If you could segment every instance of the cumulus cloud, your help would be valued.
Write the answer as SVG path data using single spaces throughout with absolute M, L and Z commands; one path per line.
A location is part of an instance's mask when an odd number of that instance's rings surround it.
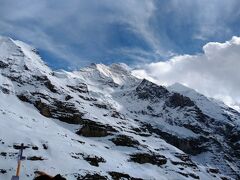
M 223 101 L 227 104 L 240 110 L 240 65 L 240 37 L 232 37 L 232 39 L 223 43 L 213 42 L 207 43 L 203 48 L 203 53 L 195 55 L 186 55 L 176 56 L 167 61 L 163 62 L 152 63 L 145 65 L 141 68 L 133 71 L 133 74 L 137 76 L 142 78 L 146 78 L 159 84 L 168 85 L 178 82 L 195 89 L 200 92 L 210 97 L 214 97 Z

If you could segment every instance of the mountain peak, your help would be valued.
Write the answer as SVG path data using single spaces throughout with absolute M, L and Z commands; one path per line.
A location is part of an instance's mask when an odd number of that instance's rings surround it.
M 0 36 L 0 51 L 1 63 L 3 63 L 9 66 L 12 70 L 15 69 L 16 71 L 19 70 L 19 72 L 25 69 L 28 69 L 32 71 L 49 72 L 51 71 L 44 63 L 40 56 L 38 54 L 37 50 L 31 46 L 21 41 L 10 39 L 12 38 Z
M 92 63 L 90 66 L 80 69 L 81 70 L 77 73 L 80 75 L 85 79 L 88 79 L 92 81 L 104 83 L 109 83 L 116 84 L 113 86 L 122 85 L 133 84 L 139 81 L 135 76 L 131 75 L 131 73 L 130 69 L 126 64 L 122 63 L 116 64 L 112 64 L 108 66 L 103 64 L 98 64 Z
M 19 49 L 11 38 L 7 37 L 0 36 L 0 57 L 3 58 L 11 55 L 12 54 L 19 54 Z
M 171 90 L 180 92 L 189 91 L 196 91 L 193 89 L 189 88 L 189 87 L 177 82 L 178 83 L 175 83 L 167 87 L 170 91 Z

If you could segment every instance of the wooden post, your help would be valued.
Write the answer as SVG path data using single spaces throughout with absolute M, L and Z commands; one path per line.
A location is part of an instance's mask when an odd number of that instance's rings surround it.
M 23 160 L 23 153 L 24 145 L 22 142 L 19 152 L 18 157 L 18 161 L 16 173 L 16 176 L 14 176 L 13 175 L 12 180 L 19 180 L 20 172 L 21 164 L 21 160 Z
M 19 176 L 20 174 L 21 162 L 23 153 L 24 145 L 22 142 L 21 147 L 21 148 L 19 152 L 18 163 L 17 167 L 16 176 Z

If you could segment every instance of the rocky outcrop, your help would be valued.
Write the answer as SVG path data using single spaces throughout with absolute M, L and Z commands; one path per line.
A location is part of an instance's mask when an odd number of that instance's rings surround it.
M 26 160 L 35 161 L 41 161 L 45 160 L 43 157 L 39 156 L 31 156 L 26 158 L 28 159 Z
M 142 178 L 138 178 L 132 177 L 128 174 L 123 173 L 119 172 L 111 171 L 112 172 L 108 172 L 112 178 L 114 180 L 120 180 L 124 179 L 129 180 L 144 180 Z
M 167 102 L 166 100 L 166 104 L 168 107 L 172 107 L 174 108 L 178 107 L 182 108 L 188 106 L 188 107 L 193 106 L 195 105 L 193 101 L 189 98 L 182 95 L 178 93 L 173 93 L 173 94 L 169 96 Z
M 162 86 L 159 86 L 145 79 L 137 86 L 136 90 L 136 94 L 139 99 L 146 100 L 155 101 L 159 100 L 159 99 L 164 97 L 169 93 L 167 89 Z
M 107 176 L 103 176 L 97 173 L 92 173 L 94 174 L 89 173 L 88 174 L 82 175 L 78 175 L 74 176 L 78 179 L 76 180 L 108 180 Z
M 168 132 L 163 131 L 157 128 L 152 127 L 150 124 L 143 124 L 144 127 L 151 133 L 155 133 L 157 134 L 167 142 L 180 149 L 186 153 L 188 154 L 195 155 L 199 154 L 205 151 L 206 151 L 206 147 L 205 142 L 209 141 L 208 140 L 208 139 L 202 136 L 201 136 L 194 138 L 181 138 L 176 135 L 172 134 Z
M 8 67 L 9 65 L 6 63 L 2 61 L 0 61 L 0 68 L 4 68 L 3 69 Z
M 135 154 L 131 154 L 130 157 L 130 161 L 137 162 L 135 163 L 143 164 L 148 163 L 159 166 L 163 165 L 167 163 L 167 160 L 165 156 L 157 154 L 151 153 L 137 153 Z
M 83 155 L 84 160 L 85 160 L 90 163 L 93 167 L 94 166 L 98 167 L 99 165 L 99 163 L 105 163 L 106 161 L 104 158 L 96 156 L 92 155 L 94 156 L 87 155 Z
M 43 83 L 44 86 L 48 88 L 51 92 L 56 93 L 57 93 L 57 89 L 56 88 L 52 83 L 47 76 L 43 75 L 44 76 L 33 76 L 34 79 L 39 82 Z
M 0 169 L 0 174 L 4 174 L 7 173 L 7 170 L 3 169 Z
M 70 88 L 72 92 L 77 92 L 81 94 L 82 93 L 88 93 L 89 92 L 88 89 L 87 85 L 83 83 L 79 83 L 79 84 L 74 86 L 70 85 L 68 85 L 66 86 Z
M 76 132 L 76 134 L 87 137 L 104 137 L 110 135 L 114 132 L 118 132 L 114 128 L 108 125 L 105 125 L 92 121 L 84 119 L 86 120 L 82 121 L 83 126 Z
M 133 147 L 137 147 L 141 144 L 139 142 L 131 137 L 124 135 L 119 135 L 114 138 L 110 140 L 117 146 L 122 146 Z

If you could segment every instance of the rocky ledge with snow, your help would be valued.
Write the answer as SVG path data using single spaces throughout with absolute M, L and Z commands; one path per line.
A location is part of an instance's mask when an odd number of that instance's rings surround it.
M 25 43 L 0 36 L 0 179 L 9 179 L 15 174 L 16 160 L 20 143 L 25 143 L 24 156 L 28 157 L 23 163 L 21 171 L 21 178 L 27 180 L 33 179 L 35 170 L 41 170 L 53 175 L 60 173 L 68 179 L 111 179 L 115 180 L 122 179 L 157 179 L 204 179 L 240 179 L 240 113 L 215 100 L 206 97 L 180 84 L 176 84 L 169 87 L 160 86 L 147 80 L 140 80 L 132 75 L 130 68 L 123 64 L 115 64 L 108 66 L 101 64 L 93 64 L 78 71 L 68 72 L 63 70 L 55 72 L 46 66 L 35 49 Z

